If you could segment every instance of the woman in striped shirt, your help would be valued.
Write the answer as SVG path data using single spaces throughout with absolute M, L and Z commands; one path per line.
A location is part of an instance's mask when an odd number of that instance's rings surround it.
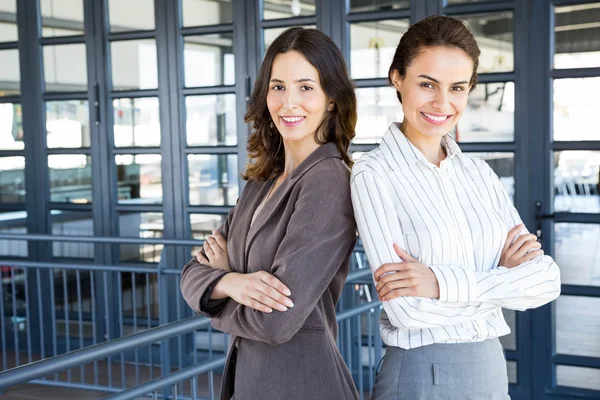
M 463 23 L 450 17 L 434 16 L 413 25 L 401 39 L 389 71 L 389 79 L 396 89 L 404 114 L 403 123 L 393 123 L 383 137 L 380 147 L 363 155 L 352 170 L 352 198 L 359 231 L 384 309 L 380 323 L 380 331 L 387 348 L 381 372 L 377 376 L 372 398 L 377 400 L 400 399 L 508 399 L 508 383 L 505 357 L 498 338 L 509 333 L 501 308 L 523 310 L 541 306 L 555 299 L 560 294 L 560 275 L 558 267 L 551 257 L 544 255 L 535 236 L 528 233 L 497 176 L 484 161 L 463 154 L 448 133 L 458 122 L 467 106 L 468 94 L 475 86 L 480 51 L 473 35 Z

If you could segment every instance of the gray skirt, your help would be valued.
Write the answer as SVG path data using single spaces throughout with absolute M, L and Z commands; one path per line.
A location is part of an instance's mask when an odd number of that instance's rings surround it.
M 504 400 L 509 399 L 506 361 L 503 349 L 498 339 L 492 339 L 481 342 L 450 344 L 435 344 L 409 350 L 388 346 L 384 358 L 381 372 L 377 375 L 371 400 Z

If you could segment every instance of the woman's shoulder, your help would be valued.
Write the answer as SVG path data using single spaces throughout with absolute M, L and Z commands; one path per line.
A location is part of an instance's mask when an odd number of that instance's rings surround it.
M 373 175 L 377 176 L 381 178 L 385 175 L 385 170 L 387 163 L 382 152 L 380 148 L 376 148 L 368 152 L 363 153 L 355 163 L 352 169 L 351 180 L 355 177 L 361 174 L 366 174 L 365 176 Z

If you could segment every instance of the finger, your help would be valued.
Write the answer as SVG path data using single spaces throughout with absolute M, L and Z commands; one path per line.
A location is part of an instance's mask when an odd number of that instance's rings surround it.
M 214 238 L 222 250 L 223 249 L 225 252 L 227 245 L 227 244 L 226 240 L 221 233 L 217 230 L 214 230 L 212 231 Z
M 289 308 L 295 307 L 293 301 L 282 294 L 267 283 L 261 282 L 261 286 L 257 287 L 257 289 L 269 297 L 282 306 Z M 280 311 L 285 311 L 284 309 Z
M 377 291 L 379 296 L 379 298 L 383 298 L 390 292 L 394 290 L 413 287 L 414 286 L 414 282 L 410 279 L 405 279 L 403 280 L 390 282 L 384 285 Z
M 210 259 L 214 256 L 214 252 L 211 247 L 210 243 L 209 243 L 206 239 L 203 245 L 204 250 L 208 258 Z
M 387 301 L 400 297 L 412 296 L 412 289 L 408 288 L 405 288 L 401 289 L 397 289 L 390 292 L 381 298 L 381 301 Z
M 514 227 L 508 232 L 506 241 L 503 250 L 503 252 L 511 246 L 516 238 L 522 230 L 523 228 L 523 224 L 519 224 Z
M 270 287 L 266 284 L 261 282 L 261 286 L 257 286 L 254 293 L 252 295 L 256 300 L 265 305 L 274 309 L 276 309 L 282 312 L 287 311 L 288 307 L 284 304 L 278 301 L 274 298 L 264 292 L 268 291 L 267 287 Z M 278 296 L 284 297 L 283 295 L 275 296 L 276 297 L 280 297 Z
M 210 264 L 209 260 L 205 257 L 204 256 L 201 251 L 196 251 L 195 254 L 196 258 L 200 264 Z
M 374 276 L 375 282 L 379 281 L 384 274 L 389 273 L 399 272 L 400 271 L 406 269 L 406 263 L 387 263 L 389 264 L 384 264 L 379 268 L 375 271 Z
M 401 272 L 391 273 L 381 277 L 377 283 L 376 286 L 376 290 L 379 291 L 381 287 L 390 282 L 402 280 L 411 278 L 413 274 L 409 271 L 399 271 Z
M 289 296 L 291 295 L 291 292 L 289 288 L 283 284 L 280 280 L 273 276 L 267 273 L 263 276 L 261 276 L 261 280 L 265 283 L 269 285 L 284 295 Z
M 530 250 L 536 250 L 541 248 L 542 247 L 541 243 L 540 243 L 536 241 L 527 241 L 527 242 L 523 244 L 515 254 L 515 257 L 520 258 L 524 257 Z
M 250 297 L 248 297 L 243 300 L 241 304 L 242 304 L 253 309 L 267 313 L 271 313 L 273 310 L 272 308 Z
M 540 256 L 544 255 L 544 251 L 541 249 L 537 249 L 539 250 L 534 250 L 523 256 L 522 259 L 519 260 L 521 264 L 525 262 L 530 261 Z
M 525 234 L 527 235 L 522 235 L 517 238 L 517 239 L 511 247 L 515 247 L 515 252 L 523 246 L 526 242 L 533 241 L 537 241 L 537 236 L 533 234 Z
M 417 261 L 416 259 L 412 257 L 409 253 L 404 250 L 396 243 L 395 244 L 394 242 L 393 247 L 396 253 L 402 260 L 406 262 L 411 261 Z
M 207 239 L 212 249 L 215 253 L 219 253 L 223 251 L 223 250 L 217 242 L 214 237 L 210 236 Z

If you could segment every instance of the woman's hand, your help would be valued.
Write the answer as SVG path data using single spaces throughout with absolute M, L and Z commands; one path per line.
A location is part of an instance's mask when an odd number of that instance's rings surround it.
M 291 294 L 290 290 L 274 276 L 264 271 L 260 271 L 253 273 L 246 274 L 236 273 L 229 273 L 222 277 L 212 291 L 211 299 L 217 299 L 230 298 L 238 303 L 259 311 L 270 313 L 275 309 L 283 312 L 294 306 L 293 302 L 288 298 Z
M 196 251 L 195 256 L 200 263 L 204 264 L 216 269 L 222 269 L 227 271 L 231 271 L 228 258 L 227 249 L 227 243 L 225 239 L 218 231 L 214 230 L 213 233 L 214 236 L 209 236 L 205 241 L 203 246 L 206 257 L 200 251 Z
M 527 234 L 517 237 L 524 227 L 522 224 L 516 226 L 508 232 L 507 239 L 503 249 L 499 263 L 499 266 L 509 268 L 513 268 L 525 262 L 544 254 L 543 250 L 541 250 L 541 245 L 537 240 L 536 235 L 531 234 Z
M 410 296 L 430 298 L 436 299 L 439 298 L 439 285 L 436 277 L 433 271 L 427 266 L 421 263 L 394 243 L 394 249 L 399 257 L 405 262 L 397 263 L 390 263 L 382 265 L 375 273 L 376 288 L 380 301 L 385 301 L 404 296 Z

